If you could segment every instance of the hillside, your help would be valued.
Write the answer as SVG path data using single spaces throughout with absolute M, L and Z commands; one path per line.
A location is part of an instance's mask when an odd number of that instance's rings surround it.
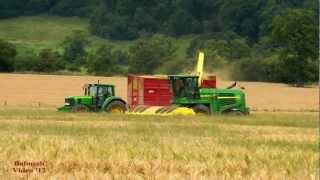
M 49 48 L 55 49 L 61 51 L 60 45 L 64 38 L 72 34 L 72 32 L 76 30 L 80 30 L 90 34 L 88 31 L 88 21 L 86 18 L 70 17 L 66 17 L 47 15 L 41 15 L 37 16 L 24 16 L 16 18 L 4 19 L 0 19 L 0 39 L 8 41 L 16 45 L 18 49 L 18 52 L 28 52 L 30 49 L 37 52 L 42 49 Z M 110 44 L 114 46 L 118 49 L 126 49 L 135 41 L 125 41 L 109 40 L 98 37 L 97 36 L 89 35 L 91 41 L 94 48 L 95 48 L 102 44 Z M 176 38 L 175 45 L 178 49 L 177 52 L 179 56 L 184 56 L 185 50 L 188 46 L 189 43 L 192 38 L 192 35 Z
M 86 20 L 75 17 L 71 18 L 64 18 L 56 16 L 43 15 L 39 16 L 27 16 L 15 18 L 5 19 L 0 20 L 0 27 L 1 29 L 0 34 L 0 38 L 6 40 L 17 43 L 25 44 L 42 43 L 57 43 L 62 40 L 65 36 L 70 35 L 73 30 L 78 30 L 87 31 L 88 25 Z
M 60 50 L 59 44 L 61 43 L 66 36 L 70 35 L 73 31 L 78 30 L 84 31 L 89 34 L 88 29 L 88 23 L 87 19 L 75 17 L 64 17 L 45 15 L 38 16 L 25 16 L 16 18 L 4 19 L 0 19 L 0 39 L 6 40 L 14 44 L 18 47 L 18 51 L 29 50 L 33 50 L 37 51 L 41 49 L 47 48 L 51 48 L 55 49 Z M 90 35 L 90 39 L 93 43 L 96 46 L 103 43 L 109 43 L 118 47 L 122 46 L 126 47 L 129 43 L 124 41 L 122 42 L 110 41 L 94 36 Z

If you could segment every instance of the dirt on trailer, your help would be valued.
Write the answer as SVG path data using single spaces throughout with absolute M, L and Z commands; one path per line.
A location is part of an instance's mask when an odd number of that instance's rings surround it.
M 125 101 L 127 98 L 127 77 L 107 77 L 85 76 L 71 76 L 49 75 L 10 74 L 0 74 L 0 81 L 1 85 L 0 92 L 0 107 L 4 105 L 11 106 L 46 106 L 57 107 L 63 105 L 65 96 L 83 95 L 83 85 L 89 83 L 97 83 L 99 79 L 101 84 L 111 84 L 115 85 L 116 91 L 116 95 L 123 98 Z M 318 87 L 304 88 L 291 87 L 286 84 L 254 82 L 239 82 L 238 87 L 244 87 L 246 92 L 248 105 L 251 109 L 259 111 L 318 111 L 319 95 Z M 223 89 L 234 82 L 224 81 L 218 80 L 218 87 Z

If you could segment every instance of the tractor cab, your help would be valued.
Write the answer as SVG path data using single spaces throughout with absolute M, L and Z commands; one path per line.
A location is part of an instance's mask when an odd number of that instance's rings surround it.
M 101 84 L 87 84 L 83 86 L 84 91 L 84 95 L 87 96 L 92 97 L 93 101 L 93 106 L 95 106 L 95 108 L 99 108 L 102 107 L 103 104 L 106 98 L 107 99 L 109 97 L 115 96 L 114 86 L 113 85 Z
M 86 96 L 90 96 L 95 97 L 101 95 L 110 96 L 114 96 L 115 92 L 114 91 L 114 86 L 112 85 L 96 84 L 87 84 L 83 86 L 84 91 L 84 95 Z
M 95 84 L 87 84 L 83 86 L 84 91 L 84 95 L 86 96 L 97 97 L 107 97 L 114 96 L 115 94 L 114 87 L 113 85 Z

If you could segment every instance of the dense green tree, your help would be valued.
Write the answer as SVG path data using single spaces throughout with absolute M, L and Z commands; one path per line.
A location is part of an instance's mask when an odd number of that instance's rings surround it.
M 55 1 L 50 9 L 50 12 L 53 14 L 64 16 L 72 16 L 87 17 L 91 15 L 92 11 L 96 8 L 98 4 L 98 0 L 55 0 Z
M 0 3 L 0 18 L 4 18 L 13 17 L 21 15 L 23 15 L 24 8 L 28 2 L 28 0 L 1 0 Z
M 119 50 L 118 49 L 113 51 L 113 56 L 117 63 L 118 64 L 122 65 L 127 66 L 129 62 L 129 53 L 125 51 Z
M 314 18 L 312 11 L 302 10 L 289 10 L 286 14 L 279 16 L 274 19 L 272 36 L 275 42 L 279 44 L 287 53 L 291 53 L 294 55 L 303 57 L 307 58 L 309 57 L 315 59 L 318 55 L 318 33 L 319 31 L 317 26 L 318 24 L 318 20 Z
M 319 67 L 315 66 L 318 59 L 318 44 L 319 40 L 318 37 L 319 32 L 318 25 L 318 20 L 314 18 L 313 12 L 306 10 L 290 10 L 285 15 L 281 15 L 274 19 L 273 24 L 273 29 L 272 36 L 274 41 L 282 48 L 281 53 L 280 59 L 282 60 L 283 76 L 283 80 L 290 83 L 301 85 L 309 81 L 316 81 L 318 74 L 318 68 Z
M 84 62 L 87 53 L 86 52 L 86 48 L 90 43 L 89 38 L 87 34 L 81 31 L 74 31 L 71 35 L 66 37 L 63 42 L 62 44 L 64 49 L 64 52 L 63 57 L 66 62 L 79 64 Z
M 119 74 L 123 73 L 116 58 L 119 52 L 114 50 L 114 48 L 112 46 L 108 45 L 103 45 L 93 54 L 90 57 L 88 61 L 88 71 L 96 75 L 108 75 L 108 76 L 112 75 Z
M 14 70 L 18 72 L 35 71 L 35 67 L 39 64 L 39 59 L 37 55 L 34 51 L 30 50 L 29 50 L 22 54 L 18 54 L 16 58 L 15 57 L 14 66 Z
M 4 18 L 13 17 L 24 15 L 31 15 L 41 13 L 48 12 L 49 10 L 54 4 L 56 0 L 1 0 L 0 3 L 0 18 Z
M 122 40 L 127 40 L 134 39 L 138 37 L 138 30 L 131 24 L 132 22 L 130 18 L 126 16 L 122 16 L 103 11 L 104 10 L 97 10 L 93 15 L 90 21 L 90 31 L 91 33 L 102 37 L 107 38 Z
M 162 35 L 156 35 L 154 36 L 149 38 L 145 38 L 137 40 L 129 49 L 130 57 L 129 68 L 129 72 L 131 73 L 144 74 L 150 74 L 154 72 L 156 68 L 160 66 L 162 64 L 167 62 L 173 56 L 176 49 L 173 44 L 173 40 L 170 38 L 166 37 Z
M 237 59 L 248 57 L 250 56 L 251 50 L 245 39 L 241 38 L 237 39 L 235 39 L 230 41 L 230 58 Z
M 187 49 L 187 54 L 190 55 L 196 56 L 199 50 L 200 51 L 205 51 L 208 57 L 214 56 L 218 55 L 225 58 L 232 60 L 234 60 L 249 57 L 251 56 L 251 49 L 248 44 L 246 40 L 247 39 L 239 38 L 230 39 L 228 36 L 219 38 L 214 35 L 214 36 L 208 38 L 198 37 L 196 38 L 192 41 Z
M 231 0 L 227 1 L 224 1 L 220 9 L 221 15 L 222 13 L 222 18 L 223 20 L 226 24 L 225 28 L 226 28 L 235 32 L 243 36 L 248 37 L 253 41 L 257 41 L 259 37 L 259 27 L 261 22 L 259 18 L 259 14 L 261 10 L 264 0 Z
M 304 3 L 308 3 L 306 2 L 311 1 L 316 2 L 312 0 L 287 0 L 283 1 L 275 0 L 267 0 L 262 3 L 262 7 L 261 10 L 258 15 L 259 16 L 258 18 L 260 22 L 259 25 L 259 37 L 268 36 L 272 31 L 272 22 L 274 17 L 280 14 L 282 14 L 289 9 L 292 8 L 302 7 Z
M 61 55 L 57 52 L 56 52 L 51 49 L 43 49 L 39 54 L 37 58 L 35 67 L 33 69 L 34 71 L 39 72 L 53 72 L 61 70 L 63 70 L 65 66 L 65 64 L 63 60 Z
M 192 17 L 193 16 L 186 11 L 184 10 L 177 10 L 170 18 L 168 22 L 169 26 L 169 33 L 175 35 L 181 35 L 193 33 L 201 31 L 200 30 L 200 23 Z
M 24 14 L 28 15 L 32 15 L 34 14 L 43 12 L 48 11 L 48 10 L 53 3 L 53 1 L 51 0 L 29 0 L 26 5 L 25 7 Z
M 12 44 L 8 42 L 1 40 L 0 41 L 0 72 L 9 72 L 14 70 L 14 59 L 17 53 L 16 51 L 16 47 Z

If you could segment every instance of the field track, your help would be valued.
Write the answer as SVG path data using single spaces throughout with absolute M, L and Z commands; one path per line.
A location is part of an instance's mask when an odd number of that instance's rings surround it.
M 57 107 L 63 104 L 64 97 L 72 95 L 82 95 L 82 86 L 86 83 L 96 83 L 99 79 L 101 83 L 115 84 L 117 95 L 125 99 L 126 99 L 127 81 L 126 77 L 105 77 L 83 76 L 67 76 L 45 75 L 13 74 L 0 74 L 0 80 L 1 84 L 0 93 L 0 106 L 5 104 L 9 106 L 35 106 L 39 106 Z M 239 85 L 245 87 L 247 95 L 248 105 L 251 109 L 261 111 L 318 111 L 318 100 L 319 94 L 317 88 L 300 88 L 290 87 L 284 84 L 252 82 L 239 82 Z M 222 81 L 218 81 L 218 87 L 226 87 L 233 82 Z

